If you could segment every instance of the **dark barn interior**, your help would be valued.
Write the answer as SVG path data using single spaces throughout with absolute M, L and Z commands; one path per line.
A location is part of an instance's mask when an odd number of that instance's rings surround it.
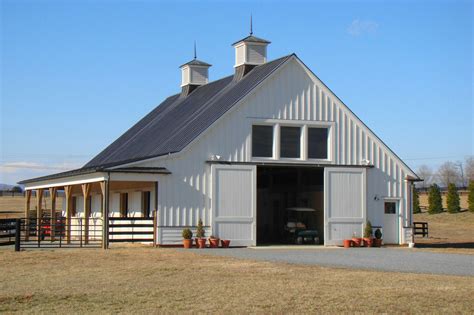
M 324 168 L 301 167 L 259 166 L 257 170 L 257 245 L 274 244 L 294 244 L 299 233 L 314 234 L 315 229 L 319 236 L 319 243 L 323 244 L 324 226 L 324 204 L 323 188 L 324 182 Z M 314 245 L 318 241 L 309 241 Z M 297 227 L 296 235 L 293 227 Z

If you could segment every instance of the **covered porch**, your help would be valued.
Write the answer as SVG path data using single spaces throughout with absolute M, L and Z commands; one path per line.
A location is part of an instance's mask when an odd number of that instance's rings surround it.
M 170 174 L 168 170 L 161 168 L 117 168 L 98 170 L 80 170 L 62 173 L 23 182 L 26 190 L 25 199 L 25 241 L 39 241 L 61 242 L 66 245 L 75 243 L 81 246 L 96 245 L 106 249 L 112 241 L 140 241 L 156 243 L 156 238 L 158 199 L 158 190 L 160 177 Z M 43 205 L 44 198 L 50 198 L 51 209 L 46 209 Z

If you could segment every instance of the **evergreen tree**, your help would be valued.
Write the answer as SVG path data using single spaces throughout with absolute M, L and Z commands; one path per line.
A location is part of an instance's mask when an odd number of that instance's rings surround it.
M 449 213 L 456 213 L 460 211 L 460 198 L 455 184 L 451 182 L 448 186 L 447 199 L 447 209 Z
M 474 212 L 474 181 L 470 181 L 469 183 L 468 190 L 468 207 L 469 211 Z
M 428 211 L 431 214 L 441 213 L 443 211 L 442 204 L 442 199 L 440 190 L 437 184 L 434 184 L 430 187 L 429 192 L 428 200 L 429 204 Z
M 421 209 L 419 203 L 419 195 L 417 189 L 413 189 L 413 213 L 421 213 Z

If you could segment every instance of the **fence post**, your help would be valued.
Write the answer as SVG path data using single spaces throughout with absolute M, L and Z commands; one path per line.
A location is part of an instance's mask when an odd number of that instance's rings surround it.
M 21 220 L 17 218 L 15 224 L 16 222 L 15 239 L 15 251 L 19 252 L 20 251 L 21 229 Z
M 157 231 L 157 210 L 154 210 L 153 219 L 153 247 L 156 247 Z

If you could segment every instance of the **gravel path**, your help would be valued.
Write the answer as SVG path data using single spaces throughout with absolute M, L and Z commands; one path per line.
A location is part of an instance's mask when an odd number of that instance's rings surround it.
M 424 252 L 417 252 L 410 249 L 372 248 L 349 249 L 333 248 L 288 249 L 254 248 L 231 248 L 229 249 L 192 249 L 193 252 L 222 256 L 226 256 L 244 259 L 260 260 L 278 262 L 315 265 L 334 267 L 377 270 L 385 271 L 432 274 L 470 276 L 474 276 L 474 255 L 452 254 Z

